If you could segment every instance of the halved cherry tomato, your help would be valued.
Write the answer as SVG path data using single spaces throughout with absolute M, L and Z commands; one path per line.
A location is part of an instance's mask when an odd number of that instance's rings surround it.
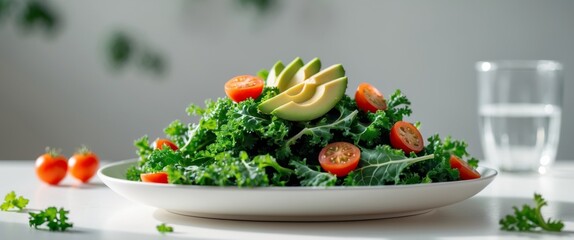
M 159 149 L 159 150 L 163 149 L 164 146 L 168 146 L 169 147 L 173 150 L 175 151 L 179 149 L 178 148 L 174 143 L 167 139 L 159 138 L 152 143 L 152 147 L 155 149 Z
M 52 185 L 57 185 L 60 181 L 64 179 L 66 175 L 68 166 L 66 157 L 60 154 L 59 151 L 52 149 L 47 149 L 46 153 L 40 156 L 36 160 L 35 165 L 35 169 L 36 173 L 40 180 Z
M 99 159 L 97 155 L 88 149 L 83 145 L 82 148 L 75 153 L 68 161 L 68 167 L 70 175 L 84 183 L 86 183 L 94 176 L 98 169 L 99 165 Z
M 140 179 L 141 177 L 142 182 L 163 183 L 168 183 L 168 174 L 165 172 L 158 172 L 154 173 L 144 173 L 140 174 Z
M 225 85 L 225 91 L 228 97 L 235 102 L 240 102 L 250 98 L 257 99 L 261 94 L 264 86 L 264 82 L 262 78 L 256 76 L 246 75 L 241 75 L 233 78 L 228 81 Z
M 418 153 L 423 150 L 424 146 L 424 141 L 421 134 L 415 126 L 407 122 L 403 121 L 398 121 L 392 126 L 390 133 L 390 140 L 391 144 L 394 148 L 401 149 L 406 153 L 404 154 L 410 154 L 411 152 Z
M 366 112 L 375 112 L 378 110 L 386 110 L 387 106 L 386 101 L 383 96 L 376 88 L 371 85 L 367 83 L 361 83 L 358 87 L 355 96 L 355 100 L 358 108 Z
M 459 171 L 461 180 L 466 180 L 480 178 L 481 176 L 479 172 L 474 169 L 470 166 L 469 166 L 467 162 L 454 155 L 451 155 L 450 160 L 450 162 L 451 168 L 458 169 Z
M 350 143 L 344 142 L 335 142 L 328 145 L 322 149 L 319 155 L 319 162 L 321 166 L 324 170 L 333 174 L 339 177 L 346 176 L 350 172 L 356 168 L 359 162 L 361 153 L 359 148 L 354 145 Z

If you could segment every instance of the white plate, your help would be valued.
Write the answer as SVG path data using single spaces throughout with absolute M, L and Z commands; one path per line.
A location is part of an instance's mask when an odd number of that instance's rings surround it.
M 130 200 L 166 210 L 174 213 L 191 216 L 224 219 L 266 221 L 338 221 L 375 219 L 414 215 L 428 212 L 436 208 L 447 206 L 467 199 L 478 193 L 493 181 L 498 172 L 494 169 L 478 167 L 482 177 L 478 179 L 452 182 L 390 186 L 340 187 L 317 188 L 313 187 L 266 187 L 248 188 L 162 184 L 137 182 L 125 180 L 125 173 L 127 168 L 136 164 L 136 160 L 127 160 L 103 166 L 98 172 L 100 179 L 115 192 Z

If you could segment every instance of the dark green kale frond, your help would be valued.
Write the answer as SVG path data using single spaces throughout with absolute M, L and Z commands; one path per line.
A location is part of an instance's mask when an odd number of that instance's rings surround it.
M 391 123 L 394 123 L 398 121 L 402 121 L 405 116 L 410 116 L 412 113 L 410 106 L 411 103 L 405 95 L 403 95 L 401 91 L 397 89 L 390 97 L 387 102 L 387 108 L 386 113 L 389 118 Z
M 148 158 L 147 157 L 153 150 L 149 143 L 149 139 L 148 136 L 144 136 L 139 139 L 137 139 L 134 143 L 134 145 L 137 149 L 136 153 L 140 158 L 140 160 L 144 161 Z
M 172 165 L 178 163 L 182 163 L 184 160 L 183 156 L 178 152 L 174 151 L 170 148 L 165 148 L 161 149 L 157 149 L 150 153 L 145 161 L 140 161 L 140 171 L 147 173 L 153 172 L 157 172 L 164 171 L 165 166 Z
M 368 186 L 375 185 L 379 185 L 398 184 L 405 168 L 415 163 L 423 161 L 423 162 L 433 158 L 433 155 L 427 155 L 420 157 L 406 157 L 402 150 L 393 149 L 388 145 L 380 145 L 373 149 L 361 149 L 361 159 L 358 168 L 354 170 L 350 178 L 345 180 L 346 183 L 352 183 L 352 185 L 364 185 Z
M 321 172 L 317 165 L 317 171 L 311 168 L 304 162 L 295 161 L 291 161 L 290 165 L 294 167 L 295 171 L 295 174 L 299 180 L 301 186 L 323 187 L 334 186 L 337 181 L 337 177 L 331 173 L 325 172 Z
M 501 219 L 500 219 L 499 223 L 501 226 L 501 230 L 510 231 L 528 232 L 539 231 L 559 232 L 563 230 L 564 224 L 561 220 L 553 220 L 550 218 L 545 220 L 540 209 L 548 204 L 544 198 L 539 194 L 535 193 L 534 196 L 535 207 L 524 204 L 520 210 L 517 206 L 513 207 L 514 211 L 514 215 L 508 215 Z
M 424 182 L 439 182 L 460 180 L 460 176 L 459 171 L 450 167 L 450 155 L 456 155 L 462 159 L 469 156 L 469 155 L 466 149 L 467 145 L 464 141 L 453 140 L 450 136 L 446 137 L 443 141 L 437 133 L 427 139 L 427 145 L 424 150 L 425 154 L 434 154 L 434 159 L 429 161 L 418 163 L 411 166 L 407 169 L 408 177 L 411 179 L 417 175 Z M 477 161 L 475 158 L 473 161 Z
M 186 144 L 187 140 L 187 134 L 189 130 L 189 126 L 184 124 L 179 120 L 176 120 L 172 122 L 164 129 L 164 133 L 178 146 L 183 146 Z

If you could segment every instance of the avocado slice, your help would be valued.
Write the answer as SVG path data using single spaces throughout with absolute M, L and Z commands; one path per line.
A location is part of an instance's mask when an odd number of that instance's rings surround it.
M 258 109 L 262 112 L 266 114 L 270 114 L 274 110 L 284 104 L 290 102 L 303 102 L 311 98 L 314 94 L 315 90 L 310 88 L 314 88 L 314 85 L 310 84 L 299 84 L 276 96 L 272 98 L 265 101 L 258 105 Z
M 300 68 L 304 66 L 304 63 L 300 57 L 297 57 L 290 63 L 286 66 L 276 78 L 276 85 L 280 92 L 282 92 L 286 90 L 289 83 L 293 77 L 297 72 Z
M 287 84 L 285 89 L 279 89 L 280 91 L 281 92 L 290 88 L 304 81 L 320 71 L 321 67 L 321 62 L 319 58 L 314 58 L 298 70 L 291 80 Z
M 347 87 L 347 77 L 342 77 L 321 85 L 317 89 L 313 97 L 310 99 L 302 103 L 290 102 L 279 107 L 272 111 L 271 114 L 275 115 L 283 119 L 294 121 L 309 121 L 320 117 L 330 111 L 344 95 Z
M 304 82 L 313 83 L 317 85 L 320 85 L 328 82 L 335 79 L 345 76 L 345 71 L 342 65 L 340 64 L 335 64 L 317 73 L 304 81 Z
M 344 76 L 345 72 L 341 64 L 337 64 L 329 67 L 314 75 L 310 78 L 290 88 L 274 97 L 267 100 L 261 103 L 258 107 L 259 110 L 264 113 L 269 114 L 274 110 L 279 107 L 290 102 L 301 103 L 310 99 L 316 94 L 317 87 L 328 82 Z
M 277 86 L 277 82 L 276 80 L 278 75 L 282 72 L 285 67 L 282 61 L 277 61 L 273 66 L 270 71 L 266 80 L 266 86 L 272 87 L 276 87 Z

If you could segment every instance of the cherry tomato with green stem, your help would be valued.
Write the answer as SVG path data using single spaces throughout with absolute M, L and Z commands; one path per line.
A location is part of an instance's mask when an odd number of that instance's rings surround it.
M 89 150 L 86 146 L 82 146 L 79 150 L 74 153 L 72 157 L 68 160 L 68 164 L 69 174 L 73 177 L 79 180 L 83 183 L 87 183 L 96 173 L 99 167 L 99 159 L 97 155 L 93 152 Z
M 56 185 L 60 183 L 65 177 L 68 169 L 67 158 L 61 154 L 59 150 L 47 148 L 45 153 L 38 157 L 35 162 L 35 170 L 36 174 L 40 180 L 51 185 Z

